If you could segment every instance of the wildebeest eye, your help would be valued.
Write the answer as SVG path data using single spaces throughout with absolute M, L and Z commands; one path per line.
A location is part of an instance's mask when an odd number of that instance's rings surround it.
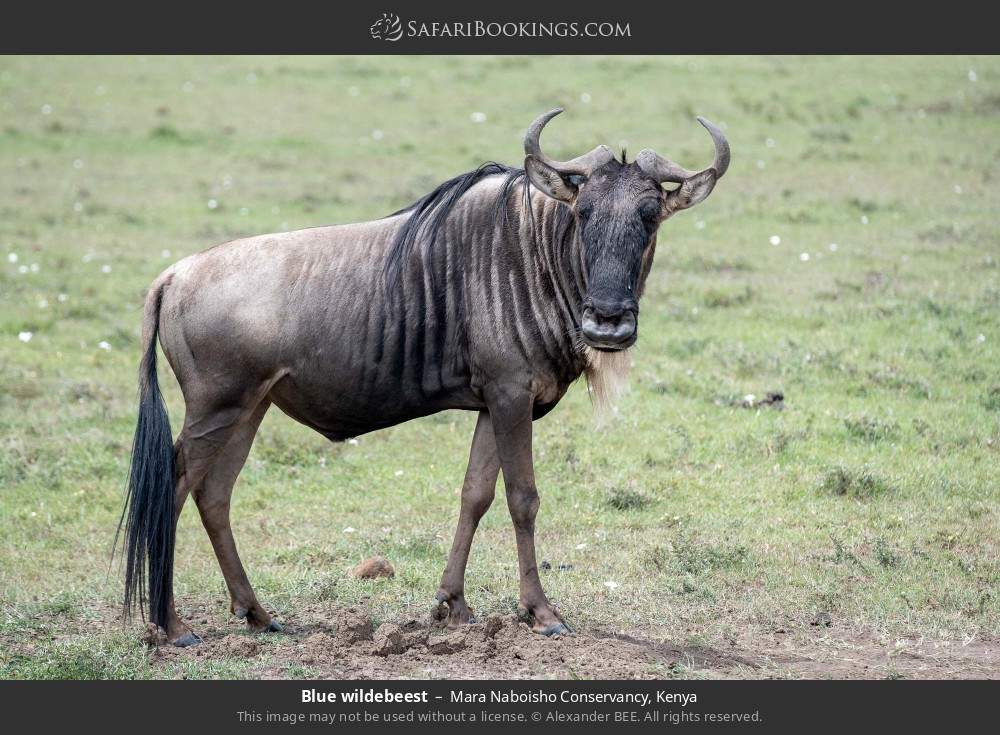
M 567 177 L 567 181 L 574 186 L 578 187 L 587 180 L 585 175 L 574 174 Z

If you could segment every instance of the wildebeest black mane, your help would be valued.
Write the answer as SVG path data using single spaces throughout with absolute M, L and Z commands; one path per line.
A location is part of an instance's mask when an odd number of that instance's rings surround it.
M 532 188 L 524 170 L 494 162 L 485 162 L 475 169 L 449 179 L 410 205 L 387 216 L 391 217 L 407 213 L 411 214 L 396 233 L 383 266 L 383 284 L 387 289 L 397 285 L 405 263 L 412 252 L 419 237 L 428 237 L 431 246 L 459 200 L 474 186 L 482 180 L 491 176 L 500 175 L 504 177 L 493 200 L 490 222 L 493 227 L 507 228 L 511 211 L 510 200 L 517 187 L 521 187 L 521 214 L 527 218 L 530 237 L 537 242 L 536 225 L 530 203 Z M 559 242 L 569 235 L 574 221 L 569 206 L 558 207 L 554 237 Z M 622 162 L 626 154 L 622 149 Z
M 389 286 L 397 283 L 404 264 L 411 253 L 419 237 L 427 236 L 432 244 L 457 202 L 474 186 L 487 177 L 498 175 L 505 176 L 493 203 L 492 219 L 494 224 L 498 223 L 506 224 L 509 213 L 507 203 L 512 192 L 519 183 L 526 182 L 524 170 L 493 162 L 487 162 L 475 169 L 443 182 L 433 190 L 410 205 L 392 213 L 389 217 L 409 213 L 410 215 L 400 228 L 393 241 L 383 267 L 384 283 Z M 524 197 L 529 196 L 528 186 L 524 185 Z

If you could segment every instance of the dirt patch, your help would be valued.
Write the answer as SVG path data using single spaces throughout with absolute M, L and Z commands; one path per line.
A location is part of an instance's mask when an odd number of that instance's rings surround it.
M 790 618 L 780 627 L 734 626 L 733 632 L 706 642 L 677 642 L 660 626 L 623 629 L 595 626 L 579 629 L 574 635 L 548 638 L 537 635 L 515 615 L 490 615 L 473 624 L 450 630 L 436 612 L 385 622 L 373 621 L 368 609 L 339 607 L 325 602 L 304 603 L 282 619 L 283 633 L 250 634 L 243 621 L 213 614 L 225 601 L 184 604 L 185 618 L 204 641 L 187 649 L 170 646 L 161 633 L 138 625 L 124 627 L 146 642 L 154 675 L 168 677 L 233 675 L 281 679 L 400 679 L 449 678 L 453 679 L 572 678 L 647 679 L 692 678 L 731 679 L 1000 679 L 1000 637 L 977 634 L 964 639 L 929 638 L 920 634 L 891 636 L 852 626 L 824 613 L 802 619 Z M 98 654 L 103 636 L 120 636 L 123 630 L 119 609 L 97 608 L 85 617 L 48 615 L 32 618 L 37 631 L 28 635 L 0 635 L 0 649 L 13 658 L 45 660 L 53 656 L 53 646 L 67 645 L 76 652 L 84 639 Z M 688 632 L 700 629 L 694 622 Z
M 795 632 L 750 633 L 723 646 L 679 645 L 635 633 L 596 629 L 553 638 L 541 637 L 515 616 L 494 615 L 453 630 L 433 617 L 375 624 L 363 610 L 316 607 L 299 611 L 280 635 L 252 635 L 234 627 L 199 631 L 205 639 L 201 645 L 187 649 L 159 646 L 154 656 L 163 663 L 192 659 L 252 659 L 259 662 L 258 676 L 265 678 L 309 677 L 339 679 L 454 678 L 491 679 L 514 678 L 674 678 L 1000 678 L 1000 642 L 989 640 L 962 643 L 903 639 L 887 640 L 861 633 L 835 638 L 809 625 Z
M 412 620 L 375 626 L 365 614 L 356 610 L 305 610 L 294 620 L 285 621 L 284 633 L 261 642 L 262 636 L 209 630 L 201 631 L 203 643 L 188 650 L 159 645 L 155 656 L 164 663 L 188 658 L 207 659 L 254 658 L 266 652 L 268 662 L 260 677 L 288 677 L 288 667 L 298 665 L 319 678 L 533 678 L 537 677 L 652 678 L 670 676 L 670 667 L 678 661 L 673 651 L 626 637 L 581 634 L 552 638 L 541 637 L 515 616 L 490 616 L 473 624 L 450 629 L 429 615 L 427 620 Z

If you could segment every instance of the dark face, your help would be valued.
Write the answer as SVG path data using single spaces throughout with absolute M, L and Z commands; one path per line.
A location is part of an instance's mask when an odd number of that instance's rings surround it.
M 668 191 L 659 184 L 665 178 L 655 178 L 650 167 L 616 161 L 605 147 L 603 161 L 590 169 L 577 166 L 577 170 L 589 170 L 589 175 L 569 174 L 556 166 L 570 166 L 543 160 L 531 153 L 525 158 L 525 170 L 532 184 L 545 194 L 568 205 L 576 218 L 583 247 L 587 285 L 581 316 L 581 337 L 589 347 L 610 352 L 625 349 L 636 343 L 639 294 L 650 265 L 651 251 L 659 225 L 676 212 L 695 205 L 709 195 L 719 175 L 714 167 L 698 172 L 683 171 L 682 184 Z M 718 171 L 724 171 L 729 162 L 727 146 L 722 156 L 717 156 Z M 667 180 L 677 183 L 676 173 L 671 169 Z
M 577 195 L 571 205 L 576 215 L 583 245 L 587 279 L 587 291 L 582 307 L 581 330 L 584 341 L 595 349 L 613 351 L 630 347 L 637 340 L 638 298 L 645 257 L 663 216 L 664 195 L 660 186 L 641 171 L 634 163 L 625 164 L 612 160 L 585 179 L 577 179 Z

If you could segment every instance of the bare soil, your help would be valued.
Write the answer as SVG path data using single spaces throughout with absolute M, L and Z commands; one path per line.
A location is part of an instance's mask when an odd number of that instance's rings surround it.
M 964 678 L 1000 679 L 1000 644 L 999 640 L 931 641 L 924 639 L 884 639 L 866 632 L 835 632 L 823 627 L 797 632 L 748 633 L 744 639 L 730 639 L 725 646 L 683 645 L 662 641 L 636 631 L 628 633 L 599 629 L 579 631 L 570 636 L 543 638 L 515 616 L 492 616 L 452 631 L 433 616 L 374 626 L 365 611 L 333 609 L 320 605 L 299 611 L 279 635 L 267 638 L 247 633 L 236 620 L 220 628 L 200 626 L 203 644 L 187 649 L 156 645 L 154 660 L 163 664 L 190 659 L 210 660 L 261 659 L 260 678 L 287 678 L 295 669 L 320 678 L 341 679 L 448 678 L 496 679 L 509 678 L 911 678 L 915 679 Z

